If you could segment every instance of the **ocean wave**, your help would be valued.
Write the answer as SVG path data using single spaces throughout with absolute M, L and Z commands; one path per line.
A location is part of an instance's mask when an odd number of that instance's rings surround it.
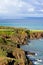
M 35 61 L 32 62 L 35 64 L 39 64 L 39 62 Z
M 35 56 L 37 56 L 37 53 L 35 53 Z
M 39 62 L 43 62 L 41 59 L 35 59 Z

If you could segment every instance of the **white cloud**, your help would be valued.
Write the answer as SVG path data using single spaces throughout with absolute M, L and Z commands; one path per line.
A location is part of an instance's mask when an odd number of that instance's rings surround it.
M 39 2 L 39 0 L 27 0 L 27 1 L 26 0 L 0 0 L 0 14 L 3 14 L 7 16 L 8 15 L 8 16 L 21 16 L 21 14 L 25 16 L 26 14 L 30 15 L 34 13 L 34 14 L 37 14 L 39 10 L 40 12 L 43 12 L 43 9 L 42 8 L 43 8 L 43 2 Z M 27 1 L 28 1 L 28 2 Z M 41 7 L 42 7 L 42 8 Z
M 21 0 L 0 0 L 0 10 L 3 9 L 4 11 L 4 9 L 8 10 L 6 9 L 11 9 L 12 11 L 11 7 L 15 7 L 12 9 L 18 9 L 26 6 L 27 7 L 31 7 L 31 5 L 30 4 L 25 2 Z
M 2 13 L 6 14 L 9 13 L 16 14 L 20 12 L 20 11 L 24 11 L 21 9 L 23 8 L 28 5 L 27 4 L 27 3 L 21 0 L 0 0 L 0 13 L 4 14 Z
M 40 9 L 42 10 L 38 10 L 41 12 L 43 12 L 43 9 Z
M 30 8 L 29 7 L 28 12 L 34 12 L 36 10 L 34 8 Z

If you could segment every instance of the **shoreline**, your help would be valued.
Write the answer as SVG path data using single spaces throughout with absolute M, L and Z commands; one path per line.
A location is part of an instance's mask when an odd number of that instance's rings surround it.
M 26 55 L 35 55 L 35 53 L 32 52 L 25 51 L 20 48 L 20 45 L 25 45 L 28 44 L 28 42 L 30 42 L 31 39 L 33 40 L 33 39 L 40 39 L 40 38 L 43 38 L 43 32 L 42 31 L 41 32 L 38 31 L 37 33 L 35 30 L 32 31 L 32 30 L 31 31 L 23 28 L 12 28 L 12 27 L 4 27 L 4 26 L 2 26 L 0 27 L 0 50 L 1 50 L 0 56 L 3 56 L 3 53 L 5 57 L 8 57 L 9 58 L 10 57 L 11 59 L 8 59 L 6 60 L 7 61 L 7 65 L 9 65 L 10 63 L 13 63 L 13 65 L 18 65 L 19 64 L 19 65 L 33 65 L 33 62 L 31 60 L 29 60 L 29 58 Z M 5 63 L 5 65 L 6 65 L 6 62 L 4 61 L 4 63 L 1 63 L 1 65 Z M 16 61 L 14 61 L 14 59 L 16 59 Z M 13 58 L 13 61 L 12 58 Z M 8 30 L 10 30 L 8 31 Z M 20 59 L 22 59 L 20 60 Z M 9 61 L 11 61 L 9 62 Z M 7 55 L 6 54 L 7 54 Z M 8 60 L 8 61 L 7 60 Z M 19 61 L 20 60 L 20 61 Z M 21 60 L 22 60 L 22 61 Z
M 0 63 L 0 65 L 4 65 L 5 64 L 6 65 L 7 64 L 7 65 L 10 65 L 11 64 L 11 65 L 18 65 L 19 64 L 19 65 L 28 65 L 31 64 L 32 65 L 32 61 L 29 60 L 28 61 L 24 50 L 24 51 L 20 48 L 20 45 L 25 45 L 27 43 L 28 40 L 28 36 L 26 32 L 26 30 L 21 28 L 11 28 L 11 27 L 0 27 L 1 30 L 0 30 L 0 50 L 2 50 L 0 51 L 0 59 L 1 59 L 1 62 L 3 60 L 3 62 Z M 10 31 L 5 31 L 10 29 Z M 1 57 L 2 57 L 2 60 Z M 8 54 L 6 55 L 6 54 Z M 6 57 L 8 57 L 6 58 Z M 9 58 L 11 58 L 9 59 Z M 4 60 L 4 59 L 6 59 Z M 13 31 L 12 30 L 13 30 Z M 14 60 L 15 59 L 15 60 Z M 5 61 L 6 60 L 6 61 Z

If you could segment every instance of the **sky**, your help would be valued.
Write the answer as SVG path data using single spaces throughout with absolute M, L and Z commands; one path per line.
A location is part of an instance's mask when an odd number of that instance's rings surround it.
M 43 0 L 0 0 L 0 18 L 17 18 L 30 17 L 43 17 Z

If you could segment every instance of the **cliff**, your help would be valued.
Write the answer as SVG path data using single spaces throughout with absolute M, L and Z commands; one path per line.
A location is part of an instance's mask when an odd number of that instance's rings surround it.
M 32 55 L 36 55 L 33 53 L 28 53 L 24 51 L 21 49 L 20 50 L 20 45 L 23 45 L 28 43 L 28 40 L 35 39 L 43 38 L 43 30 L 38 31 L 40 30 L 30 30 L 23 28 L 18 28 L 10 27 L 6 27 L 0 26 L 0 65 L 33 65 L 32 61 L 31 61 L 26 57 L 26 53 Z
M 37 30 L 33 31 L 30 31 L 30 39 L 38 39 L 43 38 L 43 30 Z
M 32 61 L 29 60 L 26 56 L 25 52 L 21 49 L 20 50 L 20 45 L 23 44 L 27 44 L 28 38 L 27 30 L 25 29 L 20 28 L 6 27 L 2 27 L 4 26 L 0 27 L 0 65 L 33 65 Z

